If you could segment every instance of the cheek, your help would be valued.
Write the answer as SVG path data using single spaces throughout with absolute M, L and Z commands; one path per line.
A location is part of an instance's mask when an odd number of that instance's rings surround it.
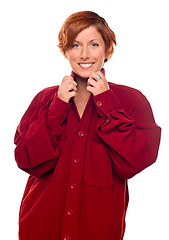
M 102 61 L 104 58 L 105 60 L 105 53 L 102 49 L 96 52 L 95 53 L 95 58 Z
M 73 51 L 68 51 L 67 53 L 67 57 L 70 62 L 73 61 L 75 61 L 76 60 L 78 56 L 77 52 Z

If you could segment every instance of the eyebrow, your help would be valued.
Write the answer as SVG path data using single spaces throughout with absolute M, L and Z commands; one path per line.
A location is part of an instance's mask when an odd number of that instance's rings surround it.
M 90 42 L 97 41 L 101 41 L 98 39 L 94 39 L 90 40 Z M 76 40 L 73 41 L 79 43 L 81 42 L 77 40 Z

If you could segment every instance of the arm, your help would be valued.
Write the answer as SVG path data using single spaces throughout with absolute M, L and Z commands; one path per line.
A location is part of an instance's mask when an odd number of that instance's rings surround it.
M 122 107 L 115 93 L 111 89 L 104 92 L 95 96 L 94 97 L 95 104 L 100 118 L 97 127 L 97 132 L 99 136 L 109 147 L 109 153 L 111 157 L 113 162 L 113 166 L 114 170 L 118 176 L 124 179 L 127 179 L 132 177 L 156 161 L 160 140 L 160 135 L 161 129 L 156 125 L 150 105 L 145 97 L 137 90 L 137 96 L 134 103 L 132 102 L 122 103 L 126 106 L 131 104 L 133 106 L 127 114 Z
M 57 162 L 60 153 L 59 142 L 63 132 L 64 122 L 68 114 L 71 105 L 67 103 L 58 98 L 56 94 L 53 93 L 53 95 L 49 102 L 43 103 L 42 100 L 44 97 L 44 92 L 42 91 L 34 98 L 28 109 L 24 115 L 16 131 L 15 137 L 14 141 L 16 145 L 15 152 L 15 158 L 17 163 L 20 168 L 32 175 L 39 177 L 43 175 L 46 172 L 53 169 Z

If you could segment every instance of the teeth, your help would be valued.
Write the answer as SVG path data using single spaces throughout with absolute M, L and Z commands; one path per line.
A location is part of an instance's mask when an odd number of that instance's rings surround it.
M 82 67 L 87 69 L 88 68 L 93 64 L 80 64 L 81 67 L 82 65 Z

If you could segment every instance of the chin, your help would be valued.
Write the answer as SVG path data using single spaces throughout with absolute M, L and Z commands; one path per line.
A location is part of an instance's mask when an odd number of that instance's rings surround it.
M 100 69 L 89 69 L 91 70 L 78 71 L 74 71 L 76 74 L 77 75 L 82 78 L 88 78 L 95 72 L 100 71 Z
M 92 73 L 92 71 L 88 72 L 90 71 L 84 71 L 86 72 L 82 71 L 84 72 L 80 71 L 77 71 L 73 69 L 72 69 L 74 73 L 78 76 L 82 78 L 89 78 Z
M 88 74 L 78 74 L 79 76 L 80 77 L 85 79 L 90 77 L 92 73 Z

